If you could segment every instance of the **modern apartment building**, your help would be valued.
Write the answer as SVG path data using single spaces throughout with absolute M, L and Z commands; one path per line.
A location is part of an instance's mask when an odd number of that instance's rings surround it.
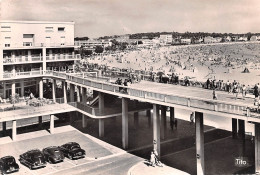
M 164 45 L 172 44 L 173 38 L 171 34 L 164 34 L 160 35 L 159 39 L 161 44 Z
M 67 70 L 72 67 L 75 61 L 80 60 L 80 55 L 74 53 L 74 22 L 56 22 L 34 21 L 0 21 L 0 96 L 3 98 L 7 98 L 12 94 L 17 93 L 23 96 L 26 91 L 30 89 L 35 89 L 41 98 L 42 96 L 43 78 L 50 70 L 63 71 Z
M 107 47 L 112 45 L 112 42 L 108 41 L 91 40 L 90 40 L 78 40 L 80 41 L 75 41 L 75 46 L 76 48 L 80 48 L 81 46 L 86 49 L 91 50 L 95 50 L 96 46 L 100 46 L 104 47 L 102 48 Z

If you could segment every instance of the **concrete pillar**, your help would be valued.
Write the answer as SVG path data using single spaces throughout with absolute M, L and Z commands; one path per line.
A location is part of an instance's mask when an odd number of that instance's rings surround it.
M 99 112 L 102 113 L 104 112 L 104 94 L 102 92 L 98 92 L 99 100 Z
M 46 49 L 44 46 L 42 49 L 42 53 L 43 65 L 43 69 L 42 67 L 43 72 L 45 72 L 47 68 L 46 55 Z
M 6 99 L 7 98 L 6 93 L 6 83 L 4 82 L 3 81 L 4 85 L 3 83 L 4 87 L 4 91 L 3 98 Z M 0 72 L 0 76 L 1 78 L 1 74 Z M 1 64 L 0 66 L 1 68 Z M 1 50 L 1 49 L 0 48 L 0 50 Z
M 68 99 L 67 101 L 67 82 L 63 81 L 62 82 L 63 89 L 64 99 L 64 103 L 67 103 Z
M 16 120 L 13 120 L 12 123 L 12 137 L 13 141 L 16 141 L 17 131 L 17 124 Z
M 104 119 L 99 119 L 99 137 L 103 137 L 104 135 Z
M 74 84 L 70 84 L 70 102 L 74 102 L 76 100 L 74 100 L 75 86 Z
M 255 174 L 259 174 L 260 172 L 260 125 L 259 123 L 255 123 Z
M 82 101 L 80 99 L 81 93 L 80 89 L 82 88 L 79 86 L 77 86 L 77 102 L 78 102 Z
M 233 118 L 232 119 L 232 137 L 235 138 L 237 137 L 237 119 Z
M 199 175 L 203 175 L 204 173 L 205 168 L 204 167 L 204 132 L 203 117 L 203 113 L 197 112 L 195 112 L 195 116 L 196 138 L 196 148 L 197 166 L 197 174 Z
M 0 49 L 0 64 L 1 62 L 0 67 L 0 80 L 4 79 L 3 78 L 3 71 L 4 73 L 3 69 L 4 71 L 3 66 L 3 49 Z
M 146 115 L 148 118 L 148 125 L 150 129 L 152 121 L 151 118 L 151 110 L 150 109 L 146 111 Z
M 159 158 L 161 154 L 160 151 L 160 122 L 159 109 L 159 105 L 155 104 L 153 104 L 153 146 L 154 150 L 156 150 L 158 154 Z
M 167 126 L 166 125 L 166 106 L 161 106 L 161 138 L 164 139 L 165 139 L 165 134 Z
M 2 122 L 2 130 L 4 134 L 6 133 L 7 129 L 7 123 L 6 122 Z
M 40 79 L 39 84 L 39 98 L 43 98 L 43 79 Z
M 139 125 L 139 117 L 138 112 L 134 112 L 134 125 L 137 129 Z
M 82 103 L 85 104 L 86 104 L 86 88 L 82 87 Z
M 39 116 L 38 119 L 39 128 L 42 128 L 43 120 L 42 121 L 42 116 Z
M 13 76 L 16 76 L 16 72 L 15 65 L 14 66 L 13 64 L 12 69 Z
M 54 79 L 53 78 L 52 89 L 53 101 L 56 102 L 56 80 Z
M 239 118 L 238 123 L 238 134 L 240 138 L 245 139 L 245 121 L 244 120 L 240 120 Z
M 24 80 L 20 80 L 21 92 L 21 97 L 24 97 Z
M 128 147 L 128 99 L 126 98 L 122 98 L 122 145 L 124 149 L 127 149 Z
M 83 113 L 82 116 L 82 127 L 85 128 L 87 127 L 87 115 L 86 117 Z
M 174 125 L 173 127 L 175 119 L 175 114 L 174 107 L 170 107 L 170 124 L 172 131 L 173 129 Z
M 14 95 L 15 95 L 16 91 L 15 90 L 16 88 L 15 81 L 13 81 L 11 87 L 11 94 Z
M 50 115 L 50 134 L 54 134 L 54 115 Z

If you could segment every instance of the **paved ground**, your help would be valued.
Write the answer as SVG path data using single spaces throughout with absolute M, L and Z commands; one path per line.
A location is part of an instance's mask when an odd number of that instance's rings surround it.
M 142 158 L 135 156 L 124 151 L 89 135 L 80 132 L 74 128 L 70 126 L 64 126 L 55 128 L 55 134 L 50 135 L 48 131 L 44 130 L 22 134 L 17 135 L 17 141 L 14 142 L 7 138 L 0 138 L 0 157 L 8 155 L 13 155 L 16 159 L 20 167 L 20 171 L 14 174 L 30 174 L 34 175 L 61 174 L 67 175 L 80 174 L 84 175 L 87 174 L 91 174 L 95 175 L 99 174 L 112 175 L 127 175 L 130 169 L 139 163 L 144 161 Z M 48 163 L 46 167 L 34 170 L 31 170 L 23 165 L 18 161 L 19 155 L 27 151 L 28 150 L 37 148 L 41 149 L 48 146 L 55 145 L 57 146 L 70 141 L 78 142 L 81 146 L 86 152 L 86 157 L 82 159 L 74 160 L 70 160 L 65 158 L 64 162 L 56 164 L 50 164 Z M 173 171 L 179 171 L 166 166 L 160 170 L 163 170 L 169 174 Z M 149 174 L 154 175 L 158 173 L 151 173 Z
M 254 164 L 254 142 L 250 141 L 251 137 L 247 136 L 244 145 L 240 138 L 234 139 L 231 138 L 231 132 L 214 128 L 209 126 L 205 126 L 205 166 L 206 174 L 228 174 L 244 172 L 245 173 L 252 172 Z M 169 166 L 192 174 L 196 174 L 196 164 L 195 141 L 195 125 L 183 120 L 178 119 L 178 129 L 171 130 L 168 121 L 167 124 L 166 135 L 165 139 L 161 141 L 161 146 L 162 162 Z M 139 125 L 134 127 L 134 119 L 133 115 L 129 115 L 129 148 L 127 151 L 133 154 L 144 158 L 149 159 L 152 148 L 152 124 L 149 128 L 148 117 L 146 117 L 144 112 L 139 113 Z M 122 147 L 121 139 L 122 131 L 121 118 L 116 116 L 116 119 L 105 119 L 105 136 L 101 139 L 118 147 Z M 78 128 L 83 132 L 93 135 L 94 137 L 98 137 L 98 120 L 88 119 L 87 128 L 81 128 L 81 120 L 77 120 L 73 125 Z M 249 160 L 249 164 L 245 166 L 234 166 L 235 158 L 243 156 Z
M 46 147 L 51 146 L 58 146 L 67 142 L 74 141 L 79 143 L 83 149 L 85 149 L 87 154 L 84 159 L 74 160 L 65 159 L 65 161 L 61 163 L 57 164 L 47 164 L 47 167 L 31 171 L 26 167 L 22 165 L 18 162 L 21 168 L 18 174 L 46 174 L 53 173 L 59 171 L 63 169 L 71 168 L 78 165 L 87 163 L 88 162 L 97 160 L 102 157 L 111 156 L 112 154 L 109 150 L 99 144 L 96 143 L 84 135 L 79 133 L 77 130 L 71 130 L 67 132 L 57 133 L 52 135 L 45 133 L 48 131 L 42 130 L 35 134 L 30 133 L 19 135 L 17 137 L 18 141 L 14 142 L 10 142 L 5 144 L 0 145 L 0 157 L 11 155 L 15 157 L 18 161 L 19 155 L 29 150 L 38 148 L 40 150 Z
M 128 172 L 128 175 L 142 175 L 146 174 L 148 175 L 152 173 L 154 174 L 161 175 L 188 175 L 188 173 L 175 169 L 172 168 L 168 166 L 164 165 L 163 164 L 163 168 L 161 167 L 156 166 L 154 167 L 150 166 L 146 161 L 142 162 L 141 162 L 132 167 Z
M 168 84 L 158 83 L 147 81 L 141 81 L 140 83 L 136 83 L 131 85 L 131 87 L 137 88 L 139 89 L 151 91 L 159 93 L 163 92 L 167 94 L 171 94 L 176 95 L 196 97 L 200 98 L 209 99 L 213 100 L 212 90 L 204 89 L 203 88 L 189 87 L 177 85 Z M 217 97 L 218 95 L 218 100 L 229 102 L 233 102 L 235 103 L 249 105 L 253 105 L 253 100 L 254 100 L 252 95 L 248 95 L 245 99 L 246 100 L 242 100 L 242 96 L 240 93 L 237 100 L 235 99 L 235 95 L 232 94 L 234 93 L 229 93 L 221 91 L 216 91 Z

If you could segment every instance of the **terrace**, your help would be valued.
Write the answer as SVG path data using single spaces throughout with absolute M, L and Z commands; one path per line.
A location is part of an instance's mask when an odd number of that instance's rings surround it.
M 42 57 L 41 54 L 35 54 L 33 55 L 24 56 L 20 56 L 4 57 L 3 60 L 3 64 L 6 65 L 20 64 L 27 63 L 40 62 L 42 61 Z
M 81 58 L 80 54 L 75 54 L 69 53 L 71 54 L 48 54 L 46 57 L 46 59 L 48 62 L 53 61 L 57 61 L 70 60 L 79 59 Z

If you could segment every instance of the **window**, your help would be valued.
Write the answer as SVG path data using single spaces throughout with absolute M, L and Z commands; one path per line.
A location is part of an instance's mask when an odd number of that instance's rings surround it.
M 58 27 L 58 31 L 60 32 L 64 32 L 65 31 L 65 27 Z
M 34 34 L 23 34 L 23 38 L 33 38 L 34 36 Z
M 65 36 L 61 36 L 60 39 L 60 41 L 61 45 L 65 45 Z
M 11 26 L 1 26 L 1 32 L 11 32 Z
M 10 47 L 11 39 L 11 37 L 5 37 L 4 44 L 5 42 L 5 47 Z
M 45 27 L 45 32 L 53 32 L 53 27 Z
M 32 42 L 23 42 L 23 46 L 32 46 Z

